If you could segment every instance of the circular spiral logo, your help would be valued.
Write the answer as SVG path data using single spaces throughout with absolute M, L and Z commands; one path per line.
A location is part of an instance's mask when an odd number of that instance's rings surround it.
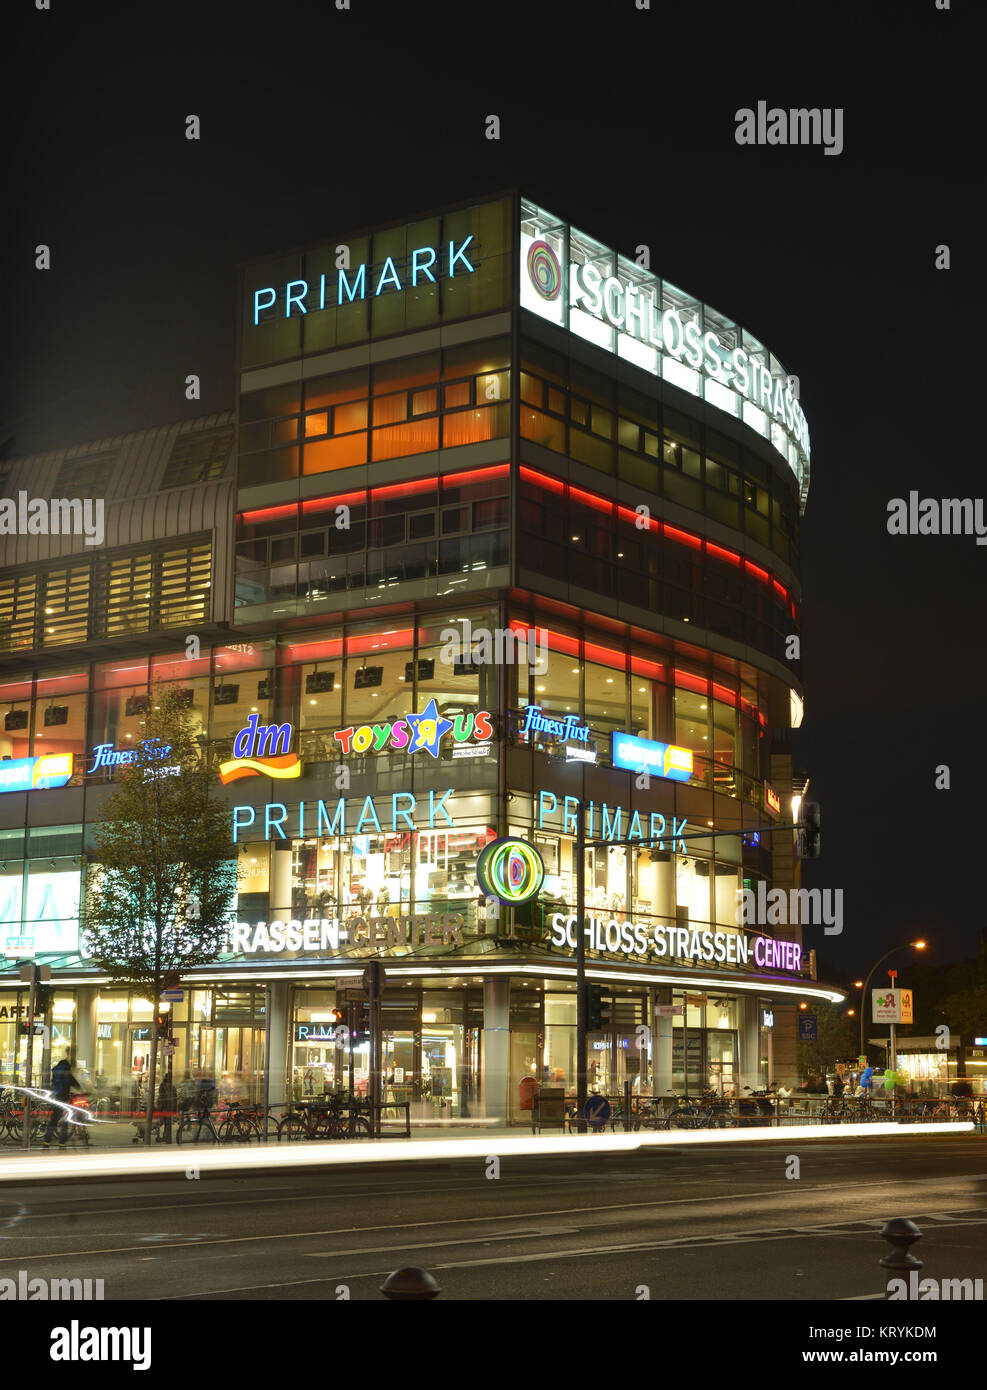
M 524 841 L 509 837 L 494 840 L 482 850 L 477 860 L 477 881 L 486 895 L 496 897 L 502 902 L 514 904 L 526 901 L 538 893 L 544 879 L 544 864 L 538 851 Z
M 537 292 L 547 300 L 557 299 L 561 288 L 561 270 L 559 262 L 552 248 L 543 240 L 532 242 L 527 255 L 527 266 L 530 279 Z

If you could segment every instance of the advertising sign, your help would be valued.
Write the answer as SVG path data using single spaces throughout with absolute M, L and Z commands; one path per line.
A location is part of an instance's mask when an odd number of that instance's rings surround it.
M 872 989 L 872 1022 L 913 1023 L 913 992 L 909 989 Z
M 631 735 L 615 734 L 613 738 L 613 766 L 637 773 L 646 773 L 677 781 L 688 781 L 693 773 L 693 754 L 691 750 Z
M 7 760 L 0 762 L 0 793 L 57 788 L 66 785 L 73 773 L 74 755 L 70 752 Z
M 334 731 L 333 736 L 343 754 L 391 751 L 403 751 L 410 755 L 424 750 L 435 759 L 439 757 L 441 741 L 451 733 L 453 741 L 452 757 L 484 755 L 489 752 L 493 729 L 490 712 L 485 711 L 457 713 L 451 720 L 440 714 L 434 697 L 422 713 L 406 715 L 403 719 L 372 725 L 354 726 Z
M 785 459 L 798 479 L 803 505 L 808 491 L 810 446 L 808 424 L 800 405 L 798 380 L 787 374 L 772 354 L 740 326 L 543 209 L 525 202 L 520 231 L 520 304 L 525 309 L 667 381 L 740 420 L 766 438 Z
M 516 904 L 526 901 L 538 893 L 544 880 L 544 864 L 538 851 L 524 841 L 509 837 L 504 837 L 494 841 L 483 849 L 477 859 L 477 880 L 484 893 L 506 903 Z

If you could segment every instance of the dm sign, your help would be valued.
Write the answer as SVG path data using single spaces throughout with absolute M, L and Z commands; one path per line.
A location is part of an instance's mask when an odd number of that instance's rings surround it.
M 297 754 L 289 751 L 293 736 L 292 724 L 259 726 L 259 716 L 255 713 L 249 716 L 246 727 L 239 731 L 233 740 L 233 759 L 221 764 L 219 770 L 221 780 L 224 785 L 244 777 L 262 774 L 279 779 L 300 777 L 301 765 Z

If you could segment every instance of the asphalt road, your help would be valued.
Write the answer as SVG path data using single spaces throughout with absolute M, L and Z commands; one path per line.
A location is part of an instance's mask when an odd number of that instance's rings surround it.
M 504 1159 L 497 1178 L 478 1159 L 262 1174 L 241 1178 L 225 1173 L 200 1177 L 0 1185 L 0 1277 L 103 1278 L 106 1299 L 378 1300 L 382 1279 L 401 1265 L 419 1265 L 434 1273 L 446 1300 L 860 1299 L 883 1294 L 883 1273 L 877 1261 L 890 1250 L 877 1232 L 893 1216 L 913 1219 L 925 1235 L 913 1252 L 925 1261 L 922 1277 L 987 1279 L 987 1140 L 951 1136 L 889 1141 L 877 1138 L 784 1146 L 767 1144 L 600 1155 Z M 799 1177 L 791 1176 L 790 1154 L 800 1159 Z

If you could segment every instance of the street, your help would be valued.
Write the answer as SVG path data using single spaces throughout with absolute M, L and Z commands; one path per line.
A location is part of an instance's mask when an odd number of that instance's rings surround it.
M 894 1216 L 914 1220 L 924 1235 L 912 1252 L 925 1262 L 923 1276 L 987 1279 L 987 1176 L 983 1138 L 948 1136 L 903 1140 L 850 1139 L 802 1145 L 752 1144 L 620 1153 L 502 1159 L 499 1178 L 485 1175 L 495 1166 L 478 1159 L 257 1173 L 249 1178 L 203 1171 L 202 1177 L 4 1184 L 0 1201 L 0 1277 L 102 1278 L 107 1299 L 377 1299 L 383 1278 L 400 1266 L 419 1265 L 433 1273 L 446 1300 L 866 1299 L 884 1293 L 879 1260 L 891 1251 L 878 1232 Z M 800 1159 L 800 1177 L 789 1177 L 792 1155 Z

